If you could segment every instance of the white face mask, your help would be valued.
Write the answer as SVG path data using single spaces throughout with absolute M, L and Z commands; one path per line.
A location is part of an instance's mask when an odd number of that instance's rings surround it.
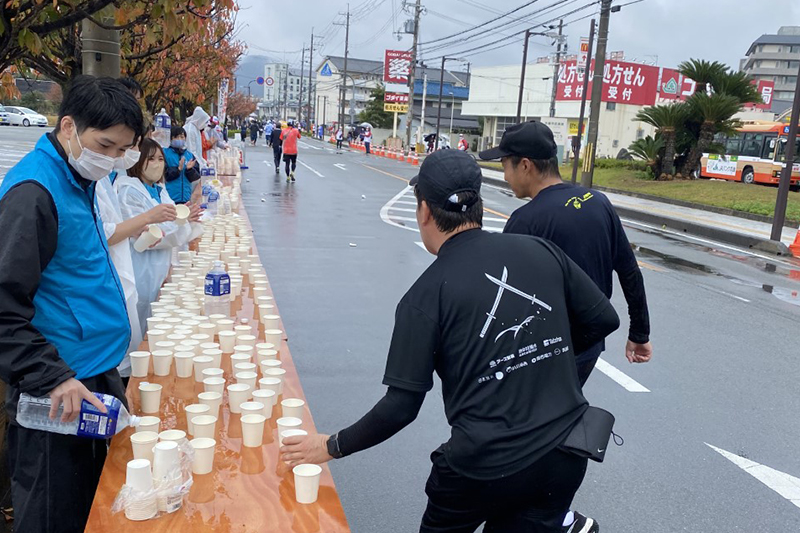
M 165 163 L 163 162 L 151 162 L 142 171 L 144 179 L 150 183 L 155 183 L 159 182 L 162 178 L 164 173 Z
M 70 141 L 68 140 L 68 147 L 69 151 L 68 158 L 69 164 L 85 179 L 96 182 L 109 175 L 115 167 L 117 159 L 90 150 L 82 147 L 79 136 L 75 136 L 81 151 L 80 155 L 76 159 L 72 153 Z
M 139 160 L 141 154 L 138 150 L 131 148 L 132 149 L 127 149 L 125 155 L 115 160 L 115 168 L 118 169 L 125 170 L 129 169 L 135 165 Z

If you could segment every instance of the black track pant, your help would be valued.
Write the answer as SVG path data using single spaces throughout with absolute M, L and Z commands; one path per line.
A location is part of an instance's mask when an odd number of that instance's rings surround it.
M 274 164 L 277 171 L 280 167 L 280 165 L 282 153 L 282 149 L 279 145 L 277 148 L 273 145 Z
M 297 154 L 284 154 L 285 170 L 287 176 L 296 169 L 297 163 Z

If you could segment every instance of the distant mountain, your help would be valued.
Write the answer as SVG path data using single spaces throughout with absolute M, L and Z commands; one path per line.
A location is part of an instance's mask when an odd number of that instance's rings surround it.
M 242 58 L 235 74 L 237 81 L 238 92 L 247 93 L 247 84 L 252 80 L 264 75 L 264 65 L 271 61 L 268 57 L 259 55 L 247 55 Z M 251 89 L 257 85 L 255 83 L 251 85 Z

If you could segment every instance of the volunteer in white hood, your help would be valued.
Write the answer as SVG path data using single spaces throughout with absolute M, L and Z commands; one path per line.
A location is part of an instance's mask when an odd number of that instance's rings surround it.
M 203 156 L 203 144 L 201 131 L 207 127 L 209 120 L 209 115 L 202 107 L 197 106 L 192 115 L 186 122 L 184 129 L 186 132 L 186 149 L 193 154 L 197 159 L 201 169 L 207 167 L 207 163 Z
M 141 155 L 138 163 L 129 170 L 130 176 L 118 177 L 115 183 L 123 219 L 130 219 L 149 212 L 155 208 L 161 209 L 164 221 L 158 224 L 164 234 L 160 242 L 143 252 L 137 252 L 133 247 L 134 239 L 129 239 L 130 250 L 138 295 L 137 312 L 142 333 L 147 319 L 150 315 L 151 305 L 157 298 L 159 290 L 168 275 L 172 256 L 172 248 L 182 246 L 202 235 L 202 226 L 198 223 L 201 213 L 199 206 L 186 204 L 190 209 L 189 223 L 180 226 L 176 220 L 177 212 L 174 203 L 164 188 L 163 181 L 165 167 L 163 151 L 159 145 L 151 139 L 144 139 L 140 145 Z

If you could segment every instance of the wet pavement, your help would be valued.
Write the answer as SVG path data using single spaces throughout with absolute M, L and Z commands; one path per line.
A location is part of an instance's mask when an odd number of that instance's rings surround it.
M 623 355 L 627 324 L 625 303 L 618 286 L 613 300 L 625 324 L 608 339 L 604 371 L 596 370 L 584 390 L 590 402 L 614 412 L 625 446 L 610 451 L 603 465 L 591 463 L 574 508 L 597 518 L 605 532 L 800 531 L 800 515 L 789 500 L 708 445 L 789 474 L 800 475 L 800 458 L 795 452 L 800 430 L 795 421 L 800 404 L 797 326 L 800 315 L 800 261 L 771 258 L 683 237 L 677 238 L 626 221 L 626 229 L 643 268 L 650 303 L 655 359 L 647 365 L 628 365 Z M 307 140 L 301 143 L 296 184 L 275 176 L 271 155 L 262 147 L 248 150 L 244 199 L 260 251 L 282 313 L 304 389 L 319 429 L 332 433 L 360 418 L 383 394 L 382 377 L 397 301 L 434 258 L 421 248 L 406 180 L 416 174 L 413 166 L 354 152 L 336 155 L 327 144 Z M 353 532 L 415 532 L 425 505 L 424 484 L 430 469 L 429 453 L 449 437 L 437 382 L 416 421 L 393 439 L 371 450 L 334 463 L 331 467 Z M 506 217 L 523 202 L 501 189 L 484 187 L 487 225 L 499 232 Z

